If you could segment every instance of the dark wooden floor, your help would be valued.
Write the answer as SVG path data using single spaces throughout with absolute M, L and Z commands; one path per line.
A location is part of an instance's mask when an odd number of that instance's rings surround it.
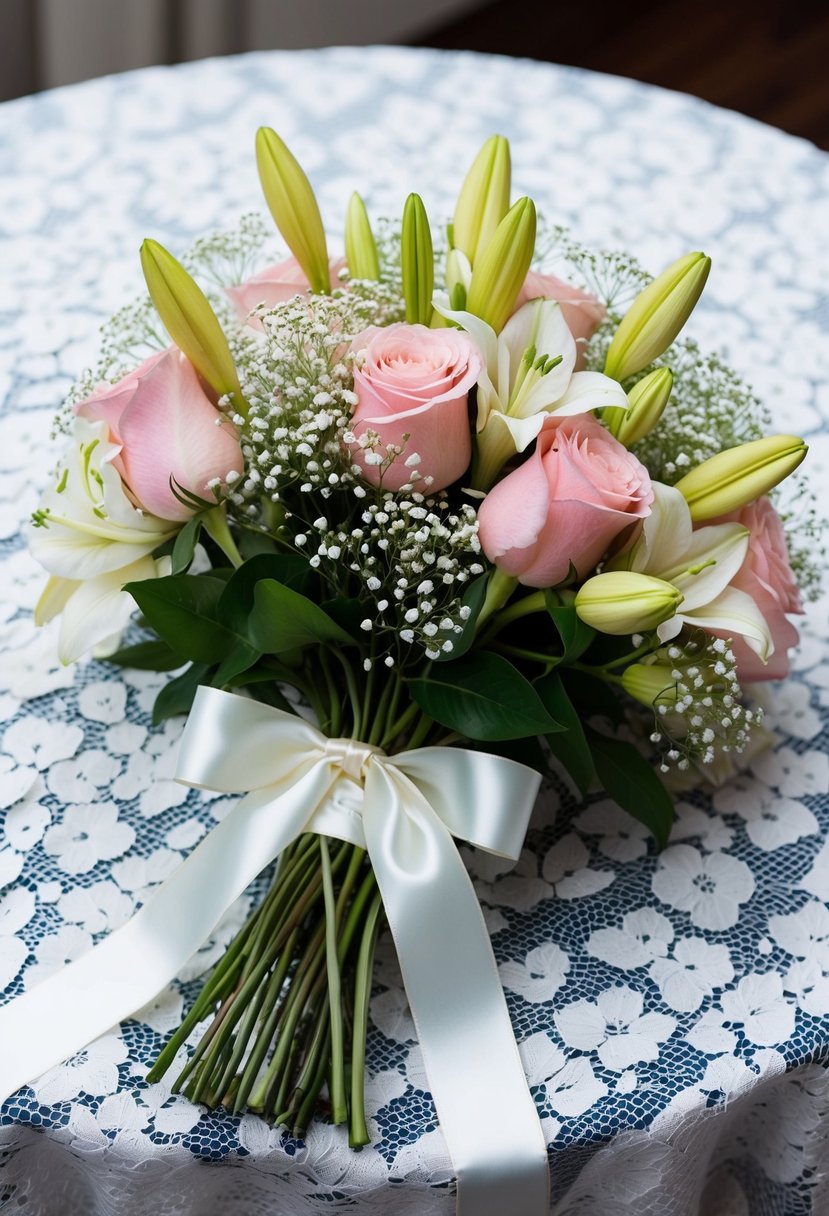
M 435 30 L 418 41 L 421 45 L 526 56 L 626 76 L 699 96 L 719 105 L 735 109 L 829 148 L 829 0 L 633 0 L 581 0 L 493 0 L 485 8 Z

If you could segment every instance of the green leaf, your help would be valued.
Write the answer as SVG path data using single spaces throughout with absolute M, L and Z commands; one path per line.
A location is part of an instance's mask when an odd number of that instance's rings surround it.
M 493 741 L 522 738 L 559 730 L 561 726 L 549 715 L 529 681 L 502 656 L 487 651 L 476 651 L 452 663 L 430 668 L 425 676 L 410 680 L 408 686 L 413 700 L 435 721 L 471 739 Z
M 587 794 L 595 774 L 593 759 L 580 716 L 569 697 L 559 674 L 555 671 L 535 682 L 534 686 L 545 708 L 565 729 L 547 736 L 547 742 L 553 754 L 564 766 L 574 781 L 583 798 Z
M 643 823 L 654 836 L 660 849 L 667 843 L 674 820 L 674 807 L 672 798 L 654 771 L 651 765 L 631 743 L 607 737 L 588 727 L 587 734 L 598 778 L 608 795 L 634 818 Z
M 237 676 L 246 671 L 258 661 L 261 656 L 261 652 L 241 641 L 229 653 L 224 659 L 215 673 L 211 681 L 212 687 L 221 688 L 226 686 Z
M 610 686 L 600 678 L 581 671 L 575 672 L 568 670 L 561 674 L 567 691 L 582 719 L 598 716 L 604 717 L 614 726 L 620 725 L 624 719 L 624 712 L 622 704 Z
M 224 589 L 224 581 L 211 576 L 195 576 L 179 574 L 157 579 L 149 579 L 127 584 L 125 588 L 134 598 L 147 622 L 171 648 L 184 658 L 207 664 L 217 663 L 226 655 L 232 644 L 232 637 L 217 620 L 216 613 L 219 599 Z
M 194 552 L 201 531 L 202 521 L 201 514 L 195 514 L 187 522 L 179 533 L 175 540 L 172 552 L 172 574 L 177 575 L 185 572 L 193 560 Z
M 333 642 L 342 645 L 354 645 L 353 639 L 314 602 L 274 579 L 263 579 L 256 584 L 254 596 L 254 608 L 248 620 L 248 636 L 251 644 L 264 653 L 277 654 L 314 643 Z
M 320 607 L 331 619 L 349 634 L 356 643 L 365 640 L 365 634 L 360 628 L 361 621 L 365 619 L 367 610 L 365 605 L 359 599 L 342 596 L 338 596 L 320 603 Z
M 105 657 L 105 661 L 124 667 L 162 672 L 173 670 L 182 666 L 184 661 L 180 655 L 175 653 L 164 641 L 154 639 L 127 646 Z
M 234 571 L 219 600 L 217 611 L 217 619 L 242 641 L 247 641 L 248 619 L 253 609 L 256 585 L 263 580 L 272 579 L 303 594 L 313 583 L 314 575 L 306 559 L 298 555 L 263 553 L 250 558 Z
M 596 635 L 596 631 L 585 623 L 578 617 L 574 604 L 562 604 L 554 592 L 548 592 L 545 598 L 548 612 L 554 623 L 562 641 L 564 652 L 559 662 L 563 665 L 571 663 L 580 657 L 590 645 Z
M 462 633 L 449 635 L 453 642 L 453 650 L 447 653 L 442 652 L 436 662 L 454 661 L 466 654 L 474 642 L 478 619 L 485 600 L 489 581 L 489 575 L 485 574 L 477 578 L 467 586 L 461 598 L 463 605 L 470 608 L 470 615 L 464 623 Z
M 240 552 L 246 560 L 262 554 L 279 554 L 277 542 L 268 533 L 242 529 L 237 538 L 237 544 Z
M 210 669 L 207 664 L 193 663 L 181 674 L 166 684 L 157 695 L 154 705 L 152 717 L 153 724 L 157 725 L 168 718 L 190 712 L 199 684 L 206 683 Z

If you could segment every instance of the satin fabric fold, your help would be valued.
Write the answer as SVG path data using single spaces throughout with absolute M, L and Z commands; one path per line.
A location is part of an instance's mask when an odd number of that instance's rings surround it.
M 512 760 L 462 749 L 425 748 L 390 757 L 354 740 L 328 739 L 307 721 L 240 696 L 202 687 L 198 693 L 182 737 L 177 779 L 191 786 L 245 795 L 128 922 L 81 958 L 0 1009 L 0 1100 L 6 1097 L 150 1002 L 202 945 L 230 905 L 277 855 L 303 831 L 318 831 L 368 848 L 395 944 L 439 1119 L 458 1179 L 458 1216 L 544 1216 L 550 1210 L 546 1144 L 523 1072 L 481 910 L 452 836 L 499 855 L 517 859 L 540 781 L 537 774 Z M 336 795 L 342 783 L 362 787 L 362 805 Z

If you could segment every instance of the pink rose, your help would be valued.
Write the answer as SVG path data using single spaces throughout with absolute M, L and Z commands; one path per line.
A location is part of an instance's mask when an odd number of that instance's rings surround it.
M 572 562 L 580 579 L 592 570 L 621 530 L 648 515 L 654 496 L 648 472 L 641 463 L 588 413 L 558 419 L 551 415 L 539 436 L 532 456 L 493 487 L 478 509 L 479 537 L 486 556 L 507 574 L 517 578 L 524 585 L 541 588 L 558 585 L 566 579 Z
M 259 306 L 271 308 L 300 294 L 307 294 L 310 289 L 308 280 L 296 259 L 292 256 L 285 261 L 264 269 L 243 283 L 225 290 L 236 308 L 239 317 L 255 328 L 262 330 L 262 325 L 258 318 L 248 315 Z M 339 285 L 339 271 L 345 266 L 345 258 L 329 260 L 330 283 L 332 289 Z
M 193 367 L 177 348 L 172 347 L 151 357 L 114 385 L 103 386 L 75 408 L 77 414 L 92 421 L 102 420 L 108 425 L 111 441 L 122 446 L 113 463 L 137 504 L 148 512 L 165 520 L 186 520 L 193 510 L 175 498 L 170 485 L 171 476 L 180 487 L 212 502 L 214 498 L 208 483 L 216 479 L 223 481 L 231 470 L 242 471 L 243 459 L 236 430 L 208 398 Z
M 570 284 L 556 276 L 529 270 L 516 302 L 515 311 L 530 300 L 540 298 L 557 301 L 561 306 L 564 319 L 576 341 L 578 354 L 575 370 L 581 370 L 584 365 L 584 352 L 587 341 L 593 334 L 605 316 L 606 310 L 594 295 Z
M 741 636 L 732 638 L 732 649 L 736 660 L 739 680 L 743 683 L 786 678 L 790 670 L 788 650 L 799 642 L 799 632 L 787 618 L 786 613 L 803 613 L 801 596 L 790 565 L 786 539 L 782 523 L 769 498 L 763 497 L 737 511 L 710 522 L 738 522 L 750 531 L 747 558 L 730 584 L 751 596 L 768 624 L 775 649 L 765 665 Z
M 366 480 L 377 486 L 382 482 L 379 461 L 387 456 L 387 445 L 399 445 L 405 449 L 382 474 L 383 488 L 396 491 L 417 473 L 431 480 L 427 488 L 434 491 L 446 487 L 464 473 L 471 460 L 471 436 L 466 397 L 481 373 L 482 361 L 476 346 L 464 332 L 449 328 L 431 329 L 423 325 L 395 324 L 384 328 L 371 327 L 353 341 L 352 349 L 364 358 L 354 371 L 354 390 L 358 399 L 350 428 L 357 439 L 368 430 L 378 433 L 381 445 L 372 452 L 352 443 L 350 449 Z

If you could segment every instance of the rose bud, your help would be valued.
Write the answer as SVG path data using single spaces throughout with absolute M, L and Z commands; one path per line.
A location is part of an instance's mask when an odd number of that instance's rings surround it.
M 204 391 L 191 363 L 173 346 L 148 358 L 142 365 L 115 384 L 101 387 L 74 408 L 79 417 L 107 423 L 110 440 L 120 445 L 120 452 L 111 460 L 138 506 L 163 520 L 186 520 L 195 510 L 177 499 L 171 484 L 209 501 L 215 501 L 210 484 L 223 481 L 231 470 L 239 472 L 243 467 L 243 459 L 235 427 L 214 405 Z
M 352 342 L 358 358 L 354 376 L 354 391 L 358 399 L 352 419 L 350 453 L 367 481 L 395 491 L 417 476 L 430 479 L 424 488 L 440 490 L 464 474 L 471 460 L 471 438 L 467 408 L 468 394 L 479 376 L 483 364 L 476 346 L 466 334 L 454 329 L 431 330 L 425 326 L 400 323 L 384 328 L 371 327 Z M 401 447 L 399 455 L 388 449 Z
M 567 579 L 571 564 L 581 579 L 594 567 L 623 529 L 648 515 L 654 495 L 647 469 L 588 413 L 558 419 L 552 416 L 544 424 L 532 456 L 489 491 L 478 511 L 479 535 L 484 552 L 501 570 L 529 586 L 540 587 L 557 586 Z

